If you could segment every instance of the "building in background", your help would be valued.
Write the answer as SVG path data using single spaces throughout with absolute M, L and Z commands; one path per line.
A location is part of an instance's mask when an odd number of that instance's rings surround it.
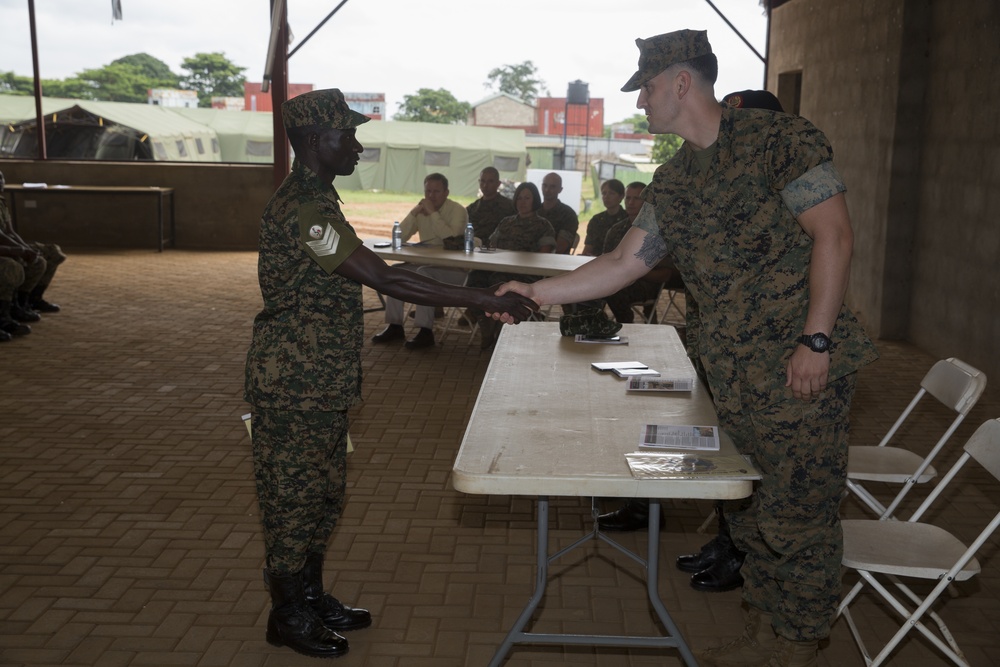
M 345 92 L 344 97 L 350 109 L 357 112 L 365 115 L 374 120 L 383 120 L 385 111 L 385 93 L 367 93 Z
M 604 115 L 603 98 L 590 98 L 588 104 L 567 104 L 567 97 L 546 97 L 537 99 L 537 124 L 535 133 L 545 135 L 602 137 L 604 132 Z
M 244 82 L 244 110 L 249 111 L 264 111 L 269 112 L 273 111 L 271 92 L 265 93 L 261 92 L 262 83 L 258 82 Z M 300 84 L 288 83 L 288 100 L 304 93 L 312 91 L 314 88 L 313 84 Z
M 175 89 L 154 88 L 148 90 L 148 104 L 165 107 L 194 108 L 198 108 L 198 95 L 196 91 Z
M 211 99 L 211 108 L 215 109 L 233 111 L 243 111 L 245 108 L 245 98 L 241 97 L 225 97 L 213 96 Z
M 467 121 L 467 125 L 504 128 L 509 129 L 519 129 L 529 133 L 535 133 L 538 125 L 536 108 L 514 96 L 506 93 L 497 93 L 481 100 L 473 105 Z

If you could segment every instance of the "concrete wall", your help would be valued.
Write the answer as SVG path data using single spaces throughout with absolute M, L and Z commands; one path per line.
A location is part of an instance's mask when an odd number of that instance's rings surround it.
M 256 250 L 260 215 L 274 189 L 272 165 L 195 164 L 191 163 L 129 163 L 1 160 L 0 167 L 8 183 L 36 182 L 49 184 L 115 186 L 157 186 L 174 188 L 174 211 L 176 246 L 183 249 Z M 48 225 L 59 230 L 58 242 L 67 247 L 120 246 L 152 247 L 154 209 L 149 198 L 88 196 L 72 200 L 38 197 L 36 209 L 17 210 L 18 220 L 37 229 Z M 106 229 L 115 230 L 115 243 L 107 242 Z
M 472 111 L 470 124 L 484 126 L 519 128 L 532 132 L 536 126 L 536 112 L 535 108 L 512 99 L 501 95 L 479 105 Z
M 1000 99 L 1000 50 L 996 37 L 1000 29 L 1000 8 L 994 0 L 962 0 L 953 4 L 923 0 L 792 0 L 773 11 L 767 87 L 776 92 L 780 74 L 801 71 L 801 113 L 826 132 L 834 147 L 835 163 L 849 186 L 847 198 L 856 236 L 848 300 L 873 336 L 908 339 L 938 357 L 958 356 L 1000 379 L 1000 356 L 993 351 L 1000 336 L 1000 224 L 1000 116 L 995 112 Z

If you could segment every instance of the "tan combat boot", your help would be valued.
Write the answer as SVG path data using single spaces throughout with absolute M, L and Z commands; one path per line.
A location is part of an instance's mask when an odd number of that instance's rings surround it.
M 726 644 L 701 651 L 697 655 L 698 663 L 706 667 L 765 667 L 777 649 L 778 640 L 771 625 L 772 615 L 750 605 L 745 612 L 745 627 L 742 635 Z
M 767 667 L 816 667 L 817 663 L 818 640 L 798 641 L 790 640 L 779 635 L 777 639 L 777 644 L 774 652 L 767 663 Z

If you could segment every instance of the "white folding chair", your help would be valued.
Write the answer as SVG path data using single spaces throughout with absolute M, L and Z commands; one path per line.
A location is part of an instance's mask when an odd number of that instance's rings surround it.
M 665 287 L 661 293 L 661 297 L 665 294 L 667 301 L 666 306 L 660 319 L 660 324 L 669 324 L 675 326 L 684 326 L 686 323 L 686 317 L 683 292 L 683 287 L 675 288 Z
M 981 568 L 974 555 L 1000 525 L 1000 510 L 968 547 L 947 531 L 932 524 L 919 522 L 920 518 L 971 457 L 1000 481 L 1000 420 L 992 419 L 981 425 L 965 445 L 963 454 L 908 521 L 842 520 L 844 539 L 843 565 L 858 572 L 861 578 L 838 605 L 837 617 L 844 616 L 867 665 L 876 667 L 885 661 L 911 629 L 916 629 L 955 664 L 967 667 L 968 662 L 942 619 L 932 608 L 943 591 L 954 581 L 964 581 L 979 573 Z M 876 591 L 903 620 L 901 627 L 873 659 L 863 641 L 849 608 L 866 584 Z M 900 577 L 938 581 L 924 599 L 900 581 Z M 879 578 L 886 578 L 909 602 L 899 600 Z M 939 634 L 935 633 L 920 621 L 925 614 L 938 626 Z
M 980 397 L 986 385 L 986 375 L 958 359 L 950 358 L 936 362 L 922 380 L 920 389 L 910 403 L 877 446 L 850 446 L 847 474 L 847 489 L 882 519 L 891 519 L 898 506 L 915 485 L 933 479 L 937 473 L 931 463 Z M 907 449 L 887 445 L 926 394 L 931 395 L 957 414 L 925 458 Z M 862 485 L 862 481 L 901 484 L 902 488 L 888 505 L 884 505 L 867 489 Z

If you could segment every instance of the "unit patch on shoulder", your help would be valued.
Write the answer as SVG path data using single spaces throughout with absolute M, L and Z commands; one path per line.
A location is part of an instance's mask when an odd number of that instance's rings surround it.
M 325 233 L 318 225 L 310 227 L 310 235 L 319 240 L 306 242 L 310 249 L 318 256 L 326 256 L 335 254 L 339 245 L 340 235 L 334 230 L 332 225 L 326 226 Z M 320 236 L 315 235 L 317 231 L 321 232 Z

